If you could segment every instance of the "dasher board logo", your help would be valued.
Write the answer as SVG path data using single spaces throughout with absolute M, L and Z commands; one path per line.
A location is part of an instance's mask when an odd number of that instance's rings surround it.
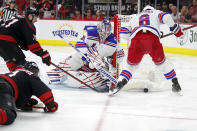
M 77 38 L 78 36 L 78 32 L 75 31 L 72 25 L 68 24 L 65 23 L 65 24 L 60 25 L 59 29 L 57 30 L 52 31 L 53 36 L 55 36 L 55 37 L 59 35 L 63 36 L 62 37 Z

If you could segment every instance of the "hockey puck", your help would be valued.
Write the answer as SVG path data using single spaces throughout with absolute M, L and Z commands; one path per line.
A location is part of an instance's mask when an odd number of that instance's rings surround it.
M 144 93 L 147 93 L 149 91 L 148 88 L 144 88 Z

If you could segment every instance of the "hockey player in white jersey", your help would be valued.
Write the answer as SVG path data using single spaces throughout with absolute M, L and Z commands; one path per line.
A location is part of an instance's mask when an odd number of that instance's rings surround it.
M 84 54 L 90 58 L 94 63 L 95 64 L 89 63 L 87 62 L 85 58 L 81 56 L 78 52 L 68 57 L 62 62 L 59 63 L 59 66 L 63 69 L 67 71 L 72 71 L 72 74 L 87 84 L 94 87 L 95 88 L 108 88 L 110 82 L 104 77 L 95 69 L 95 65 L 100 66 L 108 70 L 111 75 L 115 75 L 117 70 L 114 65 L 115 60 L 119 63 L 121 62 L 124 56 L 124 52 L 120 45 L 118 44 L 114 35 L 111 31 L 111 26 L 110 22 L 105 19 L 101 22 L 96 26 L 85 26 L 83 35 L 84 34 L 80 41 L 76 42 L 75 48 L 77 48 Z M 47 73 L 48 76 L 51 84 L 60 84 L 65 81 L 65 77 L 67 78 L 66 74 L 65 74 L 58 69 L 53 69 L 52 71 L 48 72 Z M 81 87 L 85 86 L 81 84 L 80 87 Z
M 178 80 L 176 76 L 176 73 L 169 61 L 167 61 L 165 56 L 164 53 L 162 45 L 160 42 L 160 31 L 159 29 L 161 24 L 166 24 L 168 25 L 171 32 L 173 32 L 176 37 L 180 37 L 183 34 L 179 24 L 174 23 L 173 19 L 171 18 L 170 14 L 157 10 L 150 6 L 146 6 L 142 11 L 141 13 L 136 15 L 130 22 L 130 29 L 128 28 L 122 28 L 121 33 L 129 36 L 129 41 L 131 42 L 130 46 L 128 50 L 128 54 L 127 63 L 120 74 L 118 81 L 118 83 L 114 89 L 113 90 L 114 94 L 124 87 L 132 77 L 133 72 L 135 71 L 142 59 L 145 54 L 149 54 L 152 58 L 152 60 L 154 63 L 161 71 L 164 75 L 167 80 L 172 80 L 172 91 L 176 92 L 180 92 L 181 88 L 178 82 Z

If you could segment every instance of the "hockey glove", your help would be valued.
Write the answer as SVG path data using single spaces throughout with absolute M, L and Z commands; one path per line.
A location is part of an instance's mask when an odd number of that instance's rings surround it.
M 32 111 L 32 107 L 38 104 L 38 101 L 36 99 L 32 98 L 30 98 L 26 104 L 21 108 L 21 110 L 28 111 Z
M 56 112 L 58 109 L 58 103 L 54 101 L 53 106 L 54 107 L 50 106 L 46 106 L 44 109 L 45 112 Z
M 42 56 L 41 54 L 42 61 L 43 63 L 49 66 L 50 66 L 51 62 L 51 58 L 49 53 L 47 52 L 49 51 L 44 51 Z
M 176 37 L 179 37 L 183 35 L 182 29 L 181 28 L 179 24 L 174 24 L 171 28 L 170 26 L 170 31 L 172 31 Z

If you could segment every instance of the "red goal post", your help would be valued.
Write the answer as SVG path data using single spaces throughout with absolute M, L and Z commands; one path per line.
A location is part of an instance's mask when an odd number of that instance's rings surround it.
M 125 52 L 127 49 L 127 42 L 122 42 L 120 38 L 120 29 L 122 24 L 124 23 L 128 23 L 130 20 L 130 15 L 126 15 L 128 16 L 124 15 L 116 14 L 114 17 L 114 34 L 117 40 L 117 43 L 120 44 L 121 44 L 122 48 L 125 49 L 126 49 Z M 117 63 L 117 53 L 118 52 L 114 53 L 113 58 L 113 63 L 112 61 L 113 67 L 115 67 L 117 70 L 117 72 L 115 77 L 118 78 L 120 72 L 119 69 L 119 65 Z
M 129 23 L 131 19 L 133 16 L 134 15 L 125 15 L 115 14 L 114 17 L 114 35 L 116 36 L 118 44 L 119 43 L 120 43 L 123 49 L 128 49 L 128 43 L 122 39 L 120 37 L 120 28 L 125 26 L 129 26 Z

